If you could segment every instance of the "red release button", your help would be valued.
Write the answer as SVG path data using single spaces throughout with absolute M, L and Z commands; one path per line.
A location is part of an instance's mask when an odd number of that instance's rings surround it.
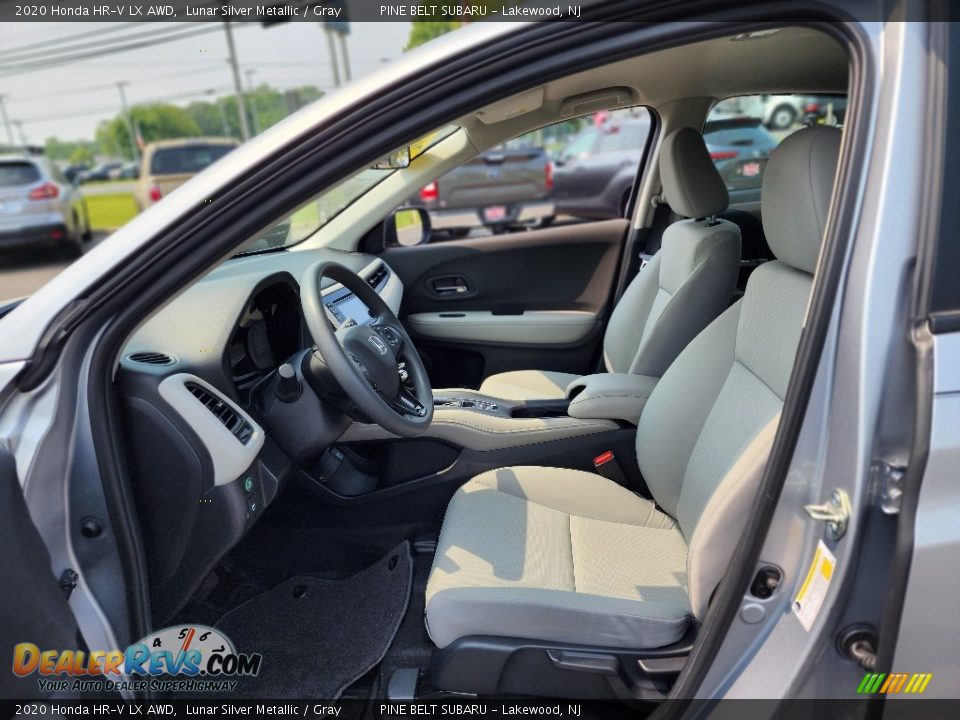
M 594 458 L 593 462 L 596 468 L 614 459 L 614 455 L 613 451 L 607 451 Z

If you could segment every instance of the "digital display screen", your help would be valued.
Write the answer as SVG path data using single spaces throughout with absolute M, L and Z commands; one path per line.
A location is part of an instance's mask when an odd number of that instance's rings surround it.
M 371 322 L 372 317 L 366 305 L 357 297 L 357 296 L 349 294 L 326 303 L 327 307 L 340 326 L 351 318 L 359 325 L 365 325 Z

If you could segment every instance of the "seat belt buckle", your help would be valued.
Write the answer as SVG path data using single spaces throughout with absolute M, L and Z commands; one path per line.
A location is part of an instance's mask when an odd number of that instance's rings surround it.
M 626 485 L 626 477 L 612 450 L 608 450 L 595 457 L 593 461 L 594 466 L 597 473 L 621 485 Z

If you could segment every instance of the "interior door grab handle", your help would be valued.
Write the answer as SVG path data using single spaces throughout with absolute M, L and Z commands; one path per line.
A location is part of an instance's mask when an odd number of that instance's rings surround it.
M 469 288 L 465 278 L 458 276 L 451 276 L 447 277 L 436 278 L 431 281 L 432 289 L 438 294 L 444 295 L 457 294 L 464 294 L 468 292 Z

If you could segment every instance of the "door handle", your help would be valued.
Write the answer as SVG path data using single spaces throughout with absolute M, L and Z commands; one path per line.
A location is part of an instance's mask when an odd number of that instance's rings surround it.
M 435 278 L 431 281 L 431 285 L 434 292 L 440 295 L 467 294 L 469 288 L 466 279 L 460 276 L 447 276 L 445 277 Z

